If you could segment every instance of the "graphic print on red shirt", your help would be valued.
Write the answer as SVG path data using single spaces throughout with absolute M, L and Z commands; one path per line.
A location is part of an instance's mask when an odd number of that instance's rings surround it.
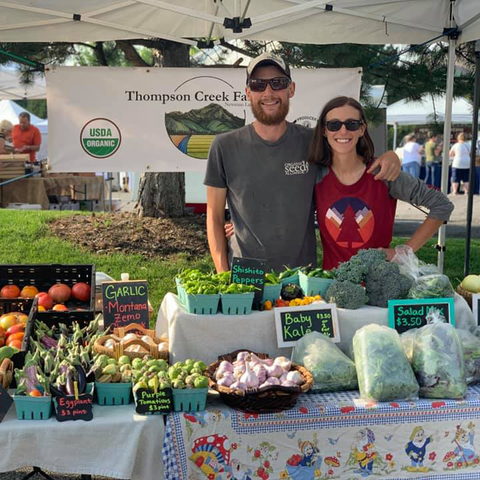
M 347 261 L 361 249 L 388 247 L 392 239 L 396 205 L 396 200 L 389 196 L 387 185 L 383 182 L 374 180 L 374 176 L 365 172 L 361 178 L 353 185 L 343 185 L 331 170 L 315 187 L 315 193 L 317 209 L 317 220 L 319 225 L 323 251 L 323 268 L 329 270 L 337 267 L 339 263 Z

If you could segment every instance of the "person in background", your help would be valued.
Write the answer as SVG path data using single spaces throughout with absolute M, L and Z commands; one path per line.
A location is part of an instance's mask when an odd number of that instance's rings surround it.
M 389 246 L 392 240 L 397 199 L 429 209 L 429 215 L 406 243 L 416 252 L 420 248 L 434 235 L 442 224 L 449 219 L 454 207 L 443 193 L 428 186 L 418 178 L 414 178 L 406 172 L 401 172 L 398 178 L 392 181 L 374 181 L 374 172 L 368 173 L 374 159 L 374 146 L 368 132 L 365 114 L 361 105 L 355 99 L 347 97 L 336 97 L 326 104 L 319 118 L 309 152 L 309 162 L 319 165 L 315 194 L 318 221 L 323 250 L 323 268 L 327 270 L 338 267 L 339 263 L 347 261 L 361 249 L 379 248 L 385 251 L 388 260 L 392 259 L 396 251 Z
M 0 122 L 0 154 L 1 154 L 9 153 L 9 149 L 5 144 L 11 140 L 11 135 L 13 126 L 11 122 L 7 120 L 4 120 Z
M 38 128 L 31 124 L 30 119 L 30 114 L 27 112 L 23 112 L 19 114 L 19 124 L 14 126 L 12 132 L 13 143 L 15 153 L 28 153 L 30 156 L 30 162 L 34 163 L 36 159 L 36 152 L 39 151 L 41 143 L 41 134 Z
M 408 173 L 415 178 L 419 178 L 420 174 L 421 161 L 422 155 L 424 151 L 423 147 L 417 143 L 415 134 L 410 134 L 407 138 L 406 143 L 403 148 L 403 155 L 402 170 Z
M 439 147 L 437 146 L 438 135 L 431 133 L 429 136 L 429 140 L 425 143 L 424 147 L 426 160 L 426 170 L 425 183 L 435 186 L 435 166 L 438 162 Z
M 460 184 L 462 181 L 465 194 L 468 194 L 469 186 L 470 149 L 465 142 L 465 134 L 462 132 L 457 135 L 457 142 L 450 148 L 449 156 L 453 158 L 451 183 L 452 181 L 452 195 L 458 195 Z

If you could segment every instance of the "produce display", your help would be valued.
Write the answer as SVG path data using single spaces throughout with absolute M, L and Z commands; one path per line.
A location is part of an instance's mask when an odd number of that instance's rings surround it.
M 398 333 L 389 327 L 371 324 L 363 327 L 356 332 L 353 339 L 353 349 L 358 378 L 359 388 L 362 399 L 378 401 L 405 400 L 418 396 L 419 387 L 404 351 Z
M 456 329 L 452 325 L 438 322 L 421 327 L 416 334 L 412 362 L 412 366 L 420 386 L 420 396 L 427 398 L 446 398 L 459 399 L 464 398 L 467 392 L 467 388 L 463 350 Z
M 311 391 L 320 392 L 330 392 L 346 390 L 356 390 L 358 387 L 357 375 L 355 363 L 349 358 L 326 336 L 318 332 L 311 332 L 302 337 L 296 344 L 293 351 L 292 361 L 296 363 L 304 366 L 313 374 L 314 380 L 314 385 Z
M 0 316 L 0 360 L 5 354 L 2 355 L 2 347 L 6 353 L 7 351 L 11 352 L 9 357 L 10 359 L 14 352 L 12 352 L 5 347 L 10 347 L 17 350 L 21 349 L 25 333 L 25 329 L 28 318 L 28 316 L 21 312 L 9 312 L 11 313 L 6 313 Z
M 128 354 L 132 353 L 143 354 L 152 354 L 152 347 L 160 353 L 168 352 L 168 343 L 164 342 L 157 338 L 149 335 L 131 332 L 122 337 L 112 334 L 100 337 L 96 342 L 95 349 L 98 353 L 100 347 L 106 348 L 108 356 L 113 357 L 116 352 L 118 347 L 122 346 L 122 351 Z
M 467 385 L 480 383 L 480 338 L 474 335 L 470 332 L 466 330 L 461 330 L 457 329 L 457 334 L 463 347 L 465 366 Z
M 234 294 L 254 292 L 255 288 L 254 286 L 234 283 L 230 283 L 230 272 L 214 273 L 204 273 L 197 269 L 186 269 L 177 276 L 186 292 L 189 295 L 198 295 L 200 294 L 209 295 L 221 293 L 229 293 Z
M 436 274 L 431 274 L 429 275 L 420 276 L 415 282 L 408 294 L 409 298 L 415 299 L 430 298 L 445 298 L 454 296 L 454 291 L 449 279 L 446 275 Z
M 100 354 L 94 357 L 93 362 L 93 366 L 91 370 L 95 377 L 95 381 L 102 383 L 130 383 L 132 380 L 132 368 L 130 358 L 124 355 L 119 358 L 118 361 L 105 355 Z

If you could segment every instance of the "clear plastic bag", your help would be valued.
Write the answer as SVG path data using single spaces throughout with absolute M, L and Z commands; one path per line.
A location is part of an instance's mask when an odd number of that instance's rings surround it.
M 353 344 L 360 393 L 362 399 L 378 401 L 405 400 L 414 398 L 418 396 L 419 387 L 409 362 L 406 356 L 398 333 L 391 328 L 374 324 L 370 324 L 359 329 L 354 335 Z
M 358 388 L 356 367 L 354 362 L 345 355 L 329 338 L 322 334 L 317 332 L 312 332 L 307 334 L 297 342 L 293 352 L 292 361 L 298 364 L 305 366 L 314 376 L 314 385 L 311 391 L 318 392 L 325 392 L 345 390 L 355 390 Z
M 416 334 L 412 362 L 412 366 L 420 386 L 420 396 L 426 398 L 444 398 L 459 399 L 464 398 L 467 392 L 463 349 L 456 330 L 451 324 L 436 322 L 420 328 Z
M 411 362 L 412 361 L 414 344 L 416 332 L 419 330 L 417 329 L 410 329 L 400 335 L 400 339 L 402 343 L 403 348 L 409 362 Z
M 457 334 L 463 347 L 465 366 L 466 380 L 468 385 L 480 383 L 480 338 L 468 331 L 457 329 Z

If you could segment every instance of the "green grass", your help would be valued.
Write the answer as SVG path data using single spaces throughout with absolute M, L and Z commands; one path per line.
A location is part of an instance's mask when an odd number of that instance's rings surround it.
M 180 255 L 167 259 L 144 259 L 141 255 L 113 254 L 99 254 L 91 253 L 70 243 L 49 235 L 47 224 L 50 220 L 72 214 L 67 212 L 39 211 L 41 212 L 0 210 L 0 264 L 46 263 L 73 264 L 95 264 L 97 270 L 105 272 L 116 279 L 120 279 L 120 273 L 129 272 L 131 279 L 147 279 L 149 286 L 149 297 L 155 311 L 154 319 L 164 295 L 170 291 L 175 291 L 173 279 L 177 271 L 188 266 L 209 268 L 213 265 L 208 255 L 189 261 L 186 255 Z M 464 239 L 447 239 L 447 249 L 445 257 L 445 272 L 456 286 L 463 277 L 463 269 L 465 245 Z M 417 253 L 421 259 L 429 263 L 437 263 L 437 252 L 434 247 L 436 240 L 432 240 Z M 471 263 L 470 272 L 480 274 L 480 240 L 472 240 Z M 405 240 L 398 237 L 394 239 L 394 244 L 401 244 Z M 321 250 L 318 256 L 321 262 Z

